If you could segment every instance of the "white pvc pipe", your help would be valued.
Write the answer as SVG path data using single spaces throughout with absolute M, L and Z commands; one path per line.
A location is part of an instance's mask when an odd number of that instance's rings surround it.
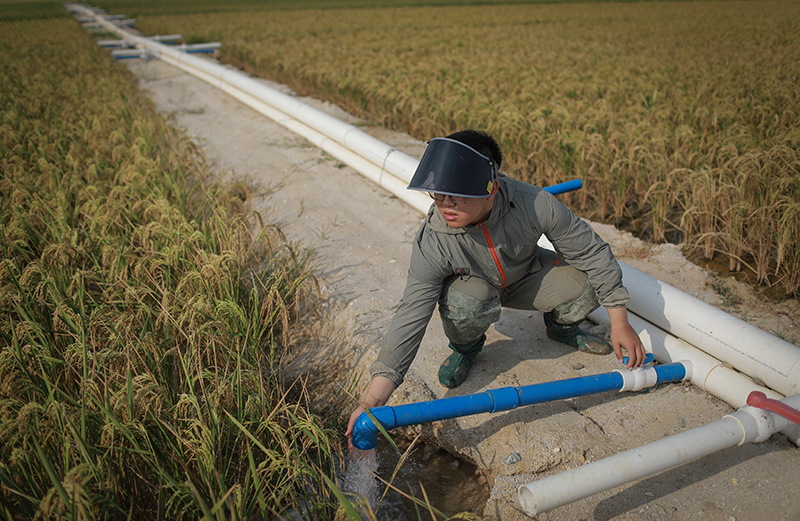
M 652 353 L 658 361 L 665 363 L 680 361 L 687 361 L 691 363 L 692 369 L 689 380 L 693 384 L 724 401 L 736 409 L 746 405 L 748 395 L 753 391 L 763 392 L 769 398 L 780 399 L 784 396 L 755 382 L 745 374 L 735 371 L 723 363 L 684 341 L 631 313 L 628 316 L 631 326 L 635 329 L 647 351 Z M 607 313 L 603 309 L 598 309 L 588 316 L 595 322 L 608 325 L 609 321 Z M 800 446 L 800 426 L 784 433 L 794 444 Z
M 763 391 L 768 397 L 779 398 L 800 392 L 800 348 L 788 343 L 687 294 L 620 261 L 624 285 L 630 291 L 629 321 L 639 335 L 648 351 L 653 353 L 657 360 L 666 363 L 682 360 L 690 360 L 694 367 L 691 382 L 736 408 L 745 405 L 747 397 L 752 390 Z M 601 308 L 589 315 L 590 319 L 599 324 L 609 325 L 608 314 Z M 553 244 L 543 236 L 538 245 L 554 251 Z M 769 385 L 769 389 L 755 383 L 749 376 L 756 376 Z M 759 361 L 752 353 L 764 354 L 769 363 Z M 723 361 L 743 371 L 747 376 L 725 366 Z M 731 331 L 721 331 L 717 324 L 727 325 Z M 676 315 L 682 315 L 686 323 L 677 323 Z M 791 439 L 796 444 L 800 444 L 800 434 Z M 788 371 L 775 370 L 776 366 L 792 369 Z M 712 337 L 710 331 L 715 329 L 718 338 Z M 671 321 L 658 318 L 667 316 L 673 317 Z M 667 330 L 663 329 L 664 324 L 671 327 Z
M 140 37 L 115 25 L 86 7 L 74 4 L 69 6 L 70 10 L 91 16 L 105 28 L 140 47 L 155 52 L 162 60 L 227 92 L 248 105 L 285 126 L 291 120 L 296 120 L 291 129 L 319 146 L 331 140 L 339 146 L 321 147 L 358 171 L 377 181 L 391 192 L 421 211 L 426 213 L 430 205 L 429 199 L 422 193 L 408 193 L 406 187 L 414 173 L 418 161 L 351 125 L 347 124 L 292 97 L 270 88 L 261 82 L 240 72 L 200 58 L 183 53 L 173 47 L 166 46 L 147 38 Z M 363 169 L 363 160 L 372 165 L 367 175 Z M 383 178 L 392 176 L 400 180 L 399 184 Z M 362 161 L 354 160 L 354 156 L 361 156 Z
M 770 388 L 785 396 L 800 393 L 800 348 L 677 289 L 620 261 L 623 274 L 623 282 L 631 297 L 627 306 L 630 311 L 645 320 L 636 329 L 645 334 L 656 326 L 663 331 L 655 334 L 662 336 L 665 332 L 686 342 L 679 344 L 670 339 L 669 344 L 686 348 L 690 345 L 708 355 L 728 364 L 750 376 L 761 380 Z M 745 403 L 741 397 L 749 394 L 750 387 L 736 390 L 727 389 L 728 382 L 719 386 L 700 386 L 736 407 Z M 676 356 L 665 356 L 669 350 L 652 351 L 658 360 L 665 361 L 688 359 L 694 362 L 696 357 L 683 354 Z M 596 322 L 608 324 L 608 316 L 602 311 L 596 311 L 588 317 Z M 544 236 L 538 245 L 554 251 L 553 246 Z M 731 401 L 732 392 L 739 396 Z M 633 323 L 637 318 L 629 315 Z
M 520 503 L 527 514 L 532 516 L 632 481 L 652 475 L 735 445 L 766 440 L 775 432 L 783 431 L 793 424 L 782 417 L 761 409 L 744 406 L 732 415 L 727 415 L 716 422 L 647 444 L 631 450 L 520 486 L 518 490 Z M 800 394 L 782 400 L 785 404 L 796 408 L 800 406 Z
M 679 290 L 628 265 L 622 265 L 624 283 L 631 295 L 630 309 L 639 316 L 751 376 L 760 379 L 769 387 L 787 396 L 800 393 L 800 348 Z
M 745 405 L 749 393 L 754 390 L 764 392 L 769 398 L 780 399 L 784 396 L 772 390 L 757 384 L 745 375 L 726 366 L 722 362 L 699 350 L 695 347 L 651 324 L 632 313 L 627 316 L 631 325 L 636 331 L 647 351 L 652 353 L 658 361 L 665 363 L 687 360 L 692 363 L 693 369 L 690 380 L 693 384 L 723 400 L 735 408 Z M 601 308 L 589 315 L 589 319 L 602 324 L 608 324 L 609 320 L 605 311 Z
M 112 48 L 118 48 L 122 47 L 123 48 L 131 47 L 134 45 L 126 40 L 116 39 L 114 40 L 98 40 L 97 44 L 103 47 Z
M 145 37 L 151 40 L 160 42 L 167 41 L 174 41 L 178 40 L 182 38 L 182 34 L 172 34 L 168 35 L 158 35 Z

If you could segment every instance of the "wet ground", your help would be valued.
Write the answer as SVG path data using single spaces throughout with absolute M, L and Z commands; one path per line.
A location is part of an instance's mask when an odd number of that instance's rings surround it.
M 486 479 L 476 466 L 461 460 L 443 450 L 431 445 L 415 444 L 394 476 L 393 486 L 405 493 L 417 498 L 427 497 L 436 508 L 448 517 L 462 512 L 482 513 L 490 494 L 490 489 Z M 426 516 L 418 515 L 425 509 L 396 491 L 390 489 L 384 501 L 378 505 L 376 512 L 380 520 L 393 521 L 412 521 Z M 378 473 L 382 479 L 390 480 L 401 458 L 412 442 L 398 437 L 396 441 L 403 454 L 400 454 L 386 442 L 380 442 L 377 449 Z

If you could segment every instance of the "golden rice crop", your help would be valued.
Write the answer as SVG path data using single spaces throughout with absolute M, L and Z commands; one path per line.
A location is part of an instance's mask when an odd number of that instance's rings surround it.
M 587 217 L 622 225 L 656 241 L 673 240 L 710 258 L 721 255 L 735 271 L 749 266 L 760 283 L 781 284 L 792 294 L 800 286 L 800 157 L 800 4 L 790 0 L 769 0 L 756 2 L 724 1 L 436 7 L 238 13 L 141 18 L 140 27 L 147 33 L 181 32 L 189 39 L 222 40 L 221 59 L 254 74 L 288 84 L 299 92 L 326 98 L 365 118 L 425 139 L 467 127 L 486 129 L 498 138 L 508 157 L 506 173 L 541 186 L 579 177 L 587 187 L 567 199 Z
M 0 23 L 4 37 L 0 43 L 0 166 L 0 222 L 0 516 L 4 519 L 272 519 L 298 508 L 312 509 L 315 518 L 334 518 L 338 504 L 325 481 L 332 472 L 332 432 L 309 411 L 301 384 L 282 384 L 278 370 L 301 306 L 314 287 L 308 252 L 287 242 L 273 226 L 255 237 L 238 188 L 211 184 L 202 159 L 138 91 L 132 79 L 73 20 Z

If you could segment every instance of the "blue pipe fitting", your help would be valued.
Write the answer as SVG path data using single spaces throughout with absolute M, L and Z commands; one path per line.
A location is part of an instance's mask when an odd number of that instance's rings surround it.
M 473 394 L 394 406 L 384 406 L 372 408 L 370 412 L 386 431 L 399 427 L 471 415 L 481 413 L 506 411 L 525 405 L 529 405 L 605 392 L 623 390 L 627 376 L 637 376 L 636 380 L 649 380 L 651 385 L 684 380 L 691 375 L 685 361 L 668 364 L 634 369 L 623 373 L 619 371 L 517 387 L 506 387 Z M 375 448 L 379 430 L 366 411 L 357 418 L 354 425 L 352 440 L 354 446 L 362 451 Z M 655 371 L 655 378 L 637 378 L 653 371 Z M 639 384 L 634 389 L 643 388 Z
M 368 450 L 376 447 L 379 429 L 370 417 L 366 411 L 357 418 L 353 428 L 352 441 L 354 446 L 362 450 Z M 390 430 L 398 426 L 395 415 L 394 408 L 389 406 L 370 408 L 370 412 L 386 431 Z
M 578 179 L 560 183 L 542 188 L 546 191 L 554 195 L 562 194 L 563 193 L 576 190 L 582 188 L 582 180 Z
M 499 389 L 489 390 L 485 391 L 493 398 L 493 407 L 491 413 L 513 409 L 520 405 L 522 398 L 518 388 L 512 387 L 506 387 Z

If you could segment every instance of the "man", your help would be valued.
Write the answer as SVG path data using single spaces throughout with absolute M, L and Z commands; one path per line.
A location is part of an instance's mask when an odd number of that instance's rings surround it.
M 507 178 L 499 172 L 503 154 L 495 140 L 483 132 L 467 130 L 431 140 L 408 188 L 428 192 L 435 201 L 414 240 L 406 288 L 376 361 L 370 368 L 372 378 L 361 405 L 352 413 L 346 432 L 352 450 L 352 425 L 365 408 L 384 405 L 401 382 L 415 357 L 427 325 L 437 304 L 452 354 L 441 364 L 438 375 L 441 385 L 453 389 L 464 381 L 478 353 L 483 349 L 488 327 L 500 318 L 501 307 L 542 311 L 548 337 L 588 353 L 603 355 L 614 351 L 621 363 L 623 348 L 629 356 L 628 368 L 641 366 L 646 356 L 641 341 L 627 320 L 628 291 L 623 287 L 621 269 L 606 243 L 585 223 L 550 194 L 540 188 Z M 578 325 L 601 304 L 607 309 L 611 322 L 610 343 L 581 329 Z M 554 245 L 556 253 L 536 246 L 542 234 Z

